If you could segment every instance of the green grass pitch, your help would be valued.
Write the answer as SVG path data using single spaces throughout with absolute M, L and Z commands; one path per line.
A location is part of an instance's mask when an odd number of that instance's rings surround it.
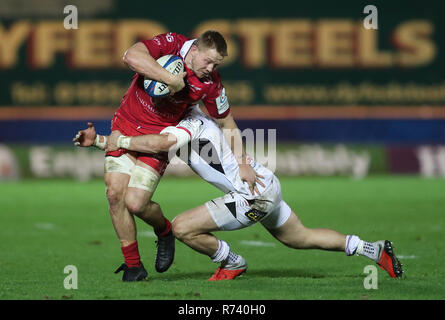
M 356 234 L 369 241 L 388 239 L 394 241 L 395 251 L 404 265 L 405 277 L 399 280 L 392 279 L 378 268 L 378 289 L 364 289 L 364 267 L 374 263 L 363 257 L 347 257 L 344 253 L 313 250 L 294 250 L 281 245 L 264 230 L 260 224 L 239 231 L 215 233 L 219 237 L 227 241 L 235 252 L 242 254 L 249 264 L 247 273 L 233 281 L 207 282 L 217 266 L 208 258 L 199 254 L 177 241 L 175 262 L 166 273 L 159 274 L 154 270 L 155 239 L 151 228 L 138 220 L 138 238 L 142 260 L 149 273 L 149 280 L 137 283 L 123 283 L 120 276 L 112 273 L 122 262 L 120 247 L 108 214 L 103 181 L 97 180 L 85 183 L 62 180 L 12 182 L 0 184 L 0 299 L 131 299 L 196 300 L 245 299 L 249 300 L 344 299 L 445 299 L 445 258 L 443 251 L 445 220 L 445 180 L 410 177 L 369 177 L 365 179 L 296 177 L 281 179 L 284 198 L 308 227 L 332 228 L 345 234 Z M 179 179 L 163 178 L 153 199 L 160 203 L 167 217 L 172 218 L 181 212 L 221 195 L 220 191 L 198 179 L 190 178 Z M 76 266 L 78 273 L 78 289 L 64 289 L 64 268 L 68 265 Z

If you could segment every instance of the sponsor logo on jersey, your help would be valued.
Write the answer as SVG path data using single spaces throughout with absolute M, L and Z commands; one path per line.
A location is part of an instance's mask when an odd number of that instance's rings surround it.
M 136 90 L 135 94 L 138 99 L 140 104 L 144 106 L 148 111 L 156 114 L 162 117 L 167 118 L 173 118 L 177 117 L 177 115 L 172 113 L 162 112 L 156 109 L 155 108 L 153 105 L 145 100 L 139 95 L 138 90 Z
M 174 37 L 173 37 L 172 33 L 168 33 L 166 36 L 166 40 L 169 42 L 173 42 L 174 41 Z

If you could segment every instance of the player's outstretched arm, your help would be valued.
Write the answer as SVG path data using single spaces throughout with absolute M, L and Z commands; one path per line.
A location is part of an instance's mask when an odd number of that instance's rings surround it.
M 128 150 L 140 152 L 153 154 L 163 152 L 168 152 L 172 146 L 176 144 L 177 140 L 175 136 L 171 134 L 151 134 L 131 137 L 122 135 L 121 131 L 113 131 L 107 140 L 106 151 L 108 152 L 117 150 L 122 148 Z
M 151 134 L 131 137 L 122 135 L 119 131 L 113 131 L 111 135 L 108 137 L 106 149 L 107 152 L 116 150 L 122 148 L 124 149 L 146 153 L 153 153 L 168 152 L 180 148 L 188 143 L 193 139 L 198 138 L 202 131 L 203 122 L 198 119 L 194 119 L 189 117 L 180 121 L 176 127 L 170 126 L 165 128 L 158 134 Z

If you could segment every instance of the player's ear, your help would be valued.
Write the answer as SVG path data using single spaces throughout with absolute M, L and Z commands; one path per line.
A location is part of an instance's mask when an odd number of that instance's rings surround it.
M 191 45 L 190 50 L 190 51 L 194 53 L 200 50 L 199 49 L 199 48 L 195 43 Z

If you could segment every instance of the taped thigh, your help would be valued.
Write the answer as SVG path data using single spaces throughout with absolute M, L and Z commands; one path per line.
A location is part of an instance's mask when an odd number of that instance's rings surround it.
M 111 156 L 107 156 L 105 157 L 104 166 L 104 172 L 107 173 L 122 173 L 126 174 L 131 175 L 131 171 L 132 169 L 135 165 L 133 161 L 125 154 L 122 155 L 118 157 Z
M 131 171 L 131 175 L 128 187 L 136 188 L 144 190 L 153 193 L 155 190 L 161 177 L 151 170 L 137 165 L 134 165 Z

